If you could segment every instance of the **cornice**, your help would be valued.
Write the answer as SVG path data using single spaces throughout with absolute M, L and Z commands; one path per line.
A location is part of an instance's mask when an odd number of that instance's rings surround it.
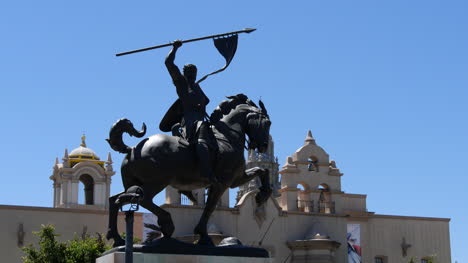
M 290 241 L 286 242 L 287 246 L 292 250 L 303 249 L 327 249 L 333 251 L 334 251 L 341 246 L 341 243 L 340 243 L 336 241 L 327 239 L 323 240 L 322 239 L 318 239 L 316 240 L 302 240 Z

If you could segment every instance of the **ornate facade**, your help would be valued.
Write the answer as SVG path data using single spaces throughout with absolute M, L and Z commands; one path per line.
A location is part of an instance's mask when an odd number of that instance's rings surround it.
M 219 206 L 210 220 L 211 229 L 216 229 L 210 233 L 216 241 L 228 236 L 236 236 L 246 245 L 263 247 L 269 251 L 275 262 L 352 263 L 360 262 L 393 263 L 406 263 L 414 256 L 420 263 L 435 255 L 437 262 L 450 262 L 449 219 L 407 216 L 383 215 L 368 211 L 366 204 L 367 195 L 347 193 L 342 190 L 341 181 L 343 174 L 325 150 L 318 145 L 309 130 L 302 146 L 286 158 L 286 162 L 278 172 L 281 178 L 277 195 L 271 197 L 267 203 L 261 207 L 256 207 L 255 198 L 258 182 L 252 181 L 240 188 L 235 208 L 231 208 L 224 205 Z M 174 202 L 178 198 L 166 198 L 166 203 L 162 206 L 171 213 L 176 227 L 175 237 L 192 242 L 196 237 L 191 233 L 203 209 L 203 203 L 197 204 Z M 267 156 L 259 156 L 254 153 L 249 154 L 248 166 L 261 166 L 273 170 L 276 164 L 272 144 Z M 154 223 L 154 217 L 145 214 L 145 222 Z M 271 184 L 275 185 L 278 174 L 272 174 Z

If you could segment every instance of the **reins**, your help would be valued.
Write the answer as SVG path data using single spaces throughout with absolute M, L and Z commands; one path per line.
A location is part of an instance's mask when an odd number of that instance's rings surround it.
M 210 117 L 205 111 L 205 118 L 206 120 L 209 124 L 214 126 L 213 122 L 212 122 Z M 248 146 L 249 144 L 250 146 L 250 142 L 248 138 L 244 134 L 244 138 Z M 249 151 L 249 148 L 244 144 L 243 146 L 245 150 Z M 231 144 L 234 144 L 228 139 L 230 138 L 226 137 L 227 141 Z M 237 131 L 236 131 L 231 128 L 229 128 L 230 130 L 236 132 L 237 134 Z M 224 131 L 225 133 L 230 132 L 228 131 Z M 240 145 L 241 144 L 237 142 L 236 144 Z M 216 128 L 219 129 L 219 127 Z M 224 129 L 224 128 L 225 127 L 221 128 Z

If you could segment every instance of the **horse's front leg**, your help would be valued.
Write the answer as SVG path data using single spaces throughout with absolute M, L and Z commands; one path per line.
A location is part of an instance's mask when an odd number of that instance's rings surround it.
M 211 215 L 214 211 L 219 200 L 227 188 L 226 186 L 210 186 L 208 192 L 208 196 L 206 204 L 203 212 L 198 224 L 197 225 L 194 230 L 194 233 L 200 236 L 198 244 L 203 245 L 207 245 L 214 246 L 214 245 L 211 239 L 208 235 L 207 230 L 207 224 L 209 219 Z

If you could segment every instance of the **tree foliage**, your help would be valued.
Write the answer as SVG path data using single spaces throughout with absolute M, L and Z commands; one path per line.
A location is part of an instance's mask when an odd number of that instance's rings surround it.
M 101 236 L 93 237 L 87 235 L 81 239 L 76 237 L 72 240 L 65 242 L 60 242 L 56 239 L 59 235 L 55 233 L 55 228 L 51 225 L 42 225 L 41 230 L 37 232 L 32 232 L 39 237 L 39 247 L 37 250 L 32 244 L 23 248 L 25 255 L 23 258 L 23 263 L 74 263 L 78 262 L 83 263 L 94 263 L 97 257 L 98 257 L 109 248 L 104 242 Z
M 423 258 L 425 259 L 427 263 L 437 263 L 436 259 L 436 255 L 432 255 L 428 257 Z M 414 257 L 411 257 L 410 261 L 407 263 L 416 263 L 417 261 L 418 260 Z

